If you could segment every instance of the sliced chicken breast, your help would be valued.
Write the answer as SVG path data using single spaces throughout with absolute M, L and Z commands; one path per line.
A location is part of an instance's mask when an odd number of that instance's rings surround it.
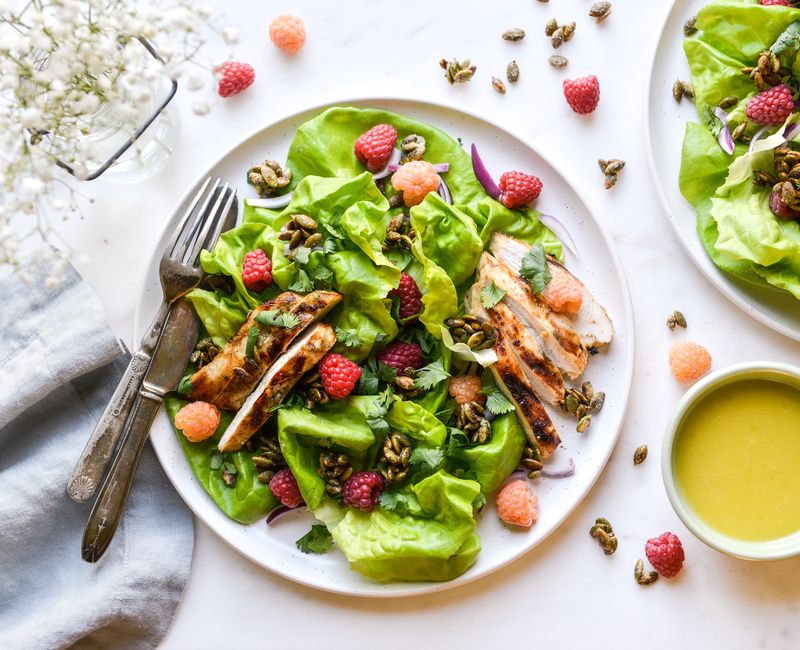
M 317 364 L 336 342 L 336 336 L 332 327 L 324 323 L 319 323 L 314 325 L 284 352 L 272 365 L 253 391 L 247 398 L 224 433 L 218 445 L 219 451 L 232 451 L 240 449 L 246 441 L 256 433 L 271 416 L 274 407 L 280 404 L 301 376 Z
M 211 362 L 197 371 L 191 378 L 191 399 L 209 401 L 221 409 L 238 410 L 269 368 L 294 339 L 310 325 L 324 316 L 341 301 L 341 294 L 329 291 L 314 291 L 306 295 L 286 292 L 252 310 L 244 324 Z M 247 356 L 247 343 L 248 335 L 257 315 L 267 311 L 294 314 L 301 322 L 294 328 L 260 326 L 262 333 L 251 356 Z
M 604 345 L 609 343 L 615 334 L 612 322 L 605 309 L 586 286 L 557 260 L 548 255 L 548 267 L 553 277 L 562 273 L 569 274 L 580 286 L 582 290 L 582 302 L 580 310 L 571 318 L 583 344 L 588 347 Z M 519 271 L 522 259 L 530 249 L 530 245 L 517 239 L 497 231 L 493 236 L 490 245 L 490 249 L 497 259 L 509 266 L 513 271 Z
M 522 323 L 502 300 L 489 310 L 485 309 L 480 301 L 481 284 L 475 283 L 464 297 L 466 312 L 489 320 L 495 328 L 503 334 L 522 365 L 522 369 L 536 394 L 545 401 L 554 405 L 561 405 L 565 396 L 565 386 L 562 376 L 553 362 L 546 357 L 537 339 Z
M 545 355 L 572 378 L 576 378 L 582 374 L 588 362 L 588 353 L 570 319 L 563 315 L 554 312 L 536 295 L 527 281 L 509 267 L 488 253 L 484 253 L 479 261 L 478 270 L 478 281 L 482 286 L 491 282 L 506 293 L 503 300 L 524 327 L 529 328 L 538 340 Z

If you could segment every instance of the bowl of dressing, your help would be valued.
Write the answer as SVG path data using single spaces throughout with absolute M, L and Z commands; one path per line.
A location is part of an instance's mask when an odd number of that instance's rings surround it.
M 680 519 L 704 543 L 731 556 L 754 560 L 777 560 L 800 555 L 800 368 L 781 363 L 755 362 L 729 366 L 706 376 L 689 389 L 680 402 L 667 428 L 662 448 L 662 474 L 669 500 Z

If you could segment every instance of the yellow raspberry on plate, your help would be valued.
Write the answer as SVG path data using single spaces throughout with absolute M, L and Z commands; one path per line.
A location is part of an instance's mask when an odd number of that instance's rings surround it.
M 477 401 L 481 403 L 485 403 L 486 397 L 482 393 L 482 386 L 481 379 L 475 375 L 459 375 L 451 378 L 449 382 L 449 395 L 454 398 L 457 404 L 461 405 L 470 402 Z
M 672 372 L 674 376 L 678 381 L 685 382 L 696 380 L 708 371 L 712 362 L 712 358 L 708 351 L 702 346 L 693 342 L 681 341 L 672 346 L 669 352 L 669 361 Z
M 206 440 L 214 434 L 220 422 L 220 413 L 215 405 L 201 401 L 195 401 L 184 406 L 175 414 L 175 425 L 190 442 L 200 442 Z
M 529 528 L 538 520 L 538 497 L 534 494 L 532 486 L 525 480 L 517 480 L 509 483 L 502 488 L 496 498 L 496 510 L 499 517 L 506 524 Z
M 555 274 L 545 288 L 541 295 L 543 299 L 553 311 L 573 314 L 577 314 L 582 306 L 583 294 L 582 289 L 578 281 L 571 274 L 564 272 L 560 272 Z
M 300 18 L 289 15 L 281 15 L 270 22 L 269 29 L 269 33 L 270 39 L 275 46 L 286 54 L 294 54 L 298 52 L 304 44 L 306 36 L 304 24 Z
M 411 207 L 422 202 L 428 193 L 438 190 L 440 179 L 433 164 L 425 161 L 410 161 L 400 166 L 398 170 L 391 177 L 392 185 L 395 190 L 403 192 L 403 199 L 406 206 Z

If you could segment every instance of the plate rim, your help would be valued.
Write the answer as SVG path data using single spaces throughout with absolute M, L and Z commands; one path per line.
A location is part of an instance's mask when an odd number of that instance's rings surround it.
M 635 367 L 635 324 L 630 288 L 622 261 L 613 239 L 606 228 L 598 218 L 586 197 L 559 164 L 543 153 L 526 136 L 514 134 L 497 120 L 480 111 L 468 110 L 451 103 L 433 100 L 415 95 L 401 97 L 388 95 L 358 95 L 331 99 L 309 106 L 284 111 L 249 132 L 213 160 L 172 206 L 171 216 L 192 192 L 197 183 L 210 174 L 220 161 L 266 130 L 284 121 L 309 112 L 336 106 L 360 106 L 369 107 L 367 103 L 394 102 L 414 103 L 455 112 L 486 123 L 520 142 L 531 151 L 545 160 L 582 202 L 588 216 L 598 230 L 609 252 L 616 271 L 615 277 L 619 285 L 627 335 L 624 345 L 624 357 L 627 368 L 618 424 L 606 454 L 598 464 L 599 468 L 578 499 L 560 515 L 554 525 L 537 543 L 505 561 L 474 575 L 462 575 L 446 582 L 402 583 L 405 588 L 401 591 L 384 590 L 360 591 L 339 587 L 334 584 L 328 586 L 312 583 L 273 566 L 268 566 L 234 544 L 215 523 L 210 522 L 198 512 L 171 475 L 167 465 L 166 450 L 159 450 L 159 445 L 150 440 L 159 462 L 171 484 L 189 509 L 228 546 L 254 564 L 276 575 L 307 588 L 335 594 L 363 598 L 403 598 L 435 593 L 463 586 L 496 572 L 531 552 L 542 542 L 563 525 L 590 493 L 605 470 L 618 442 L 628 414 Z M 146 274 L 140 282 L 133 322 L 133 344 L 142 324 L 141 302 L 149 286 Z M 160 256 L 158 244 L 171 224 L 171 218 L 165 224 L 146 268 L 151 269 Z M 390 586 L 395 583 L 376 583 L 376 586 Z
M 752 318 L 776 332 L 793 340 L 800 341 L 800 326 L 796 329 L 787 326 L 774 319 L 739 295 L 732 287 L 734 286 L 728 275 L 710 261 L 712 268 L 706 267 L 694 252 L 691 246 L 679 228 L 664 186 L 656 168 L 651 121 L 653 106 L 651 100 L 656 62 L 661 43 L 665 36 L 666 28 L 679 3 L 691 0 L 672 0 L 671 4 L 665 12 L 660 22 L 659 34 L 651 51 L 650 63 L 644 88 L 642 105 L 645 136 L 645 150 L 649 174 L 656 189 L 656 193 L 673 233 L 684 252 L 694 265 L 719 293 Z M 704 247 L 701 255 L 708 257 Z

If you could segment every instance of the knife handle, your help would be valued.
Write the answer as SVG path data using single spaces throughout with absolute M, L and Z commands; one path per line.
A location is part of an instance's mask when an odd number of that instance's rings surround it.
M 82 542 L 82 558 L 88 562 L 95 562 L 102 557 L 113 537 L 123 514 L 130 489 L 143 448 L 148 437 L 150 426 L 162 403 L 162 397 L 145 389 L 138 393 L 129 422 L 122 439 L 119 450 L 103 483 L 86 525 Z
M 152 324 L 142 341 L 142 348 L 133 355 L 110 401 L 96 425 L 85 447 L 67 484 L 67 493 L 71 499 L 77 502 L 84 502 L 93 497 L 109 464 L 132 407 L 140 388 L 152 354 L 162 330 L 169 310 L 169 304 L 163 302 Z

